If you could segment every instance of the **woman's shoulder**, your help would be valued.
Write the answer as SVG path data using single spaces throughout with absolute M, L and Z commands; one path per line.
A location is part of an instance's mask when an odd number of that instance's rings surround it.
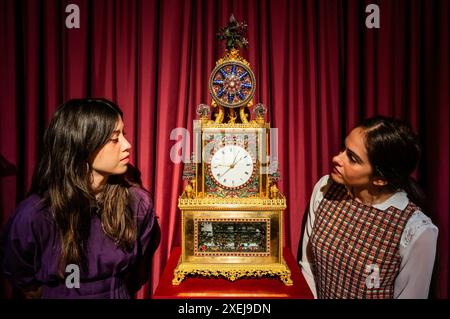
M 429 217 L 423 212 L 419 209 L 418 209 L 412 213 L 407 222 L 403 231 L 400 242 L 403 247 L 407 247 L 413 242 L 415 242 L 424 232 L 428 233 L 432 236 L 437 238 L 438 232 L 438 226 L 434 225 L 430 217 Z
M 333 183 L 333 181 L 330 175 L 327 174 L 327 175 L 322 176 L 319 180 L 315 185 L 313 190 L 313 194 L 315 197 L 318 196 L 323 196 L 328 190 Z
M 150 192 L 149 192 L 143 188 L 142 187 L 133 185 L 133 186 L 129 188 L 129 192 L 131 197 L 131 207 L 134 212 L 139 216 L 147 214 L 149 212 L 153 211 L 153 201 Z
M 152 205 L 152 200 L 150 192 L 140 186 L 134 185 L 129 188 L 129 192 L 131 195 L 134 201 L 136 201 L 140 203 L 148 205 Z
M 311 196 L 311 200 L 313 211 L 315 212 L 328 190 L 331 185 L 332 185 L 333 181 L 329 174 L 322 176 L 319 180 L 315 185 Z
M 43 229 L 49 230 L 48 225 L 52 223 L 52 219 L 51 215 L 48 210 L 43 203 L 41 197 L 36 194 L 31 194 L 18 204 L 16 208 L 11 215 L 7 224 L 5 227 L 6 228 L 6 232 L 13 231 L 18 233 L 27 232 L 27 230 L 31 230 L 35 233 L 41 233 Z
M 19 219 L 23 221 L 34 221 L 48 217 L 48 212 L 44 205 L 40 196 L 36 194 L 31 194 L 18 204 L 11 217 L 15 219 Z
M 322 192 L 326 192 L 327 188 L 334 182 L 329 174 L 325 174 L 327 175 L 322 176 L 316 184 L 314 188 Z

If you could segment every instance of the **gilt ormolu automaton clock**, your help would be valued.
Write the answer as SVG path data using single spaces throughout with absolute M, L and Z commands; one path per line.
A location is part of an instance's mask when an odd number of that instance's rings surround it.
M 253 107 L 254 115 L 252 120 L 249 110 L 253 105 L 252 100 L 256 85 L 255 78 L 248 62 L 241 57 L 237 48 L 239 44 L 247 45 L 242 35 L 246 25 L 239 23 L 232 17 L 229 24 L 221 30 L 222 38 L 227 40 L 227 49 L 223 58 L 218 60 L 209 80 L 209 89 L 212 100 L 213 116 L 209 118 L 210 108 L 202 103 L 197 109 L 200 119 L 194 122 L 194 132 L 195 148 L 191 163 L 185 164 L 183 177 L 187 181 L 185 189 L 179 199 L 178 206 L 181 212 L 182 232 L 182 253 L 179 263 L 174 272 L 173 284 L 178 286 L 187 275 L 222 276 L 232 281 L 242 277 L 276 276 L 286 285 L 292 285 L 291 274 L 283 258 L 283 215 L 286 208 L 286 199 L 277 189 L 278 173 L 276 162 L 270 158 L 271 141 L 270 134 L 270 123 L 264 122 L 265 108 L 261 103 Z

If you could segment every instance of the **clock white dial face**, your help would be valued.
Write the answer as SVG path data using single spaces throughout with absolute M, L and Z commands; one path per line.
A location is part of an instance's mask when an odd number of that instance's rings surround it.
M 249 152 L 241 146 L 235 145 L 225 145 L 225 146 L 217 150 L 211 159 L 210 167 L 212 175 L 216 182 L 220 185 L 227 188 L 237 188 L 247 183 L 253 174 L 253 160 Z

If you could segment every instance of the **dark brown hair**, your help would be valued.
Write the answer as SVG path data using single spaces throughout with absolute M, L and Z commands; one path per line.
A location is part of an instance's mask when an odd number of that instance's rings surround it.
M 123 117 L 123 113 L 117 105 L 105 99 L 72 99 L 58 107 L 44 135 L 42 154 L 34 172 L 32 183 L 31 192 L 36 193 L 42 197 L 42 202 L 49 207 L 60 233 L 61 239 L 60 274 L 68 263 L 75 263 L 82 266 L 87 261 L 83 259 L 90 230 L 90 221 L 94 212 L 100 215 L 103 230 L 120 247 L 127 250 L 132 249 L 136 236 L 136 230 L 132 213 L 128 207 L 130 183 L 121 175 L 110 176 L 98 202 L 91 188 L 91 162 L 95 153 L 103 147 L 110 139 L 119 118 Z
M 420 205 L 424 204 L 425 197 L 423 192 L 412 178 L 411 175 L 417 167 L 421 154 L 421 148 L 418 137 L 413 131 L 410 125 L 406 122 L 398 119 L 381 116 L 376 116 L 363 120 L 357 127 L 362 127 L 365 132 L 365 145 L 369 161 L 373 167 L 372 176 L 384 178 L 388 183 L 385 187 L 389 191 L 394 192 L 400 189 L 405 190 L 410 198 L 415 204 Z

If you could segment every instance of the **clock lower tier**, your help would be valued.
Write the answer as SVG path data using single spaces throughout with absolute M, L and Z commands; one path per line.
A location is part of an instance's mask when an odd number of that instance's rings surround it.
M 250 205 L 230 200 L 210 206 L 192 205 L 178 205 L 181 209 L 182 231 L 182 249 L 180 261 L 174 271 L 173 284 L 178 285 L 188 276 L 222 277 L 232 281 L 245 277 L 277 277 L 286 285 L 292 285 L 291 272 L 284 259 L 282 248 L 283 230 L 284 198 L 269 200 L 264 204 L 260 198 L 257 205 Z

